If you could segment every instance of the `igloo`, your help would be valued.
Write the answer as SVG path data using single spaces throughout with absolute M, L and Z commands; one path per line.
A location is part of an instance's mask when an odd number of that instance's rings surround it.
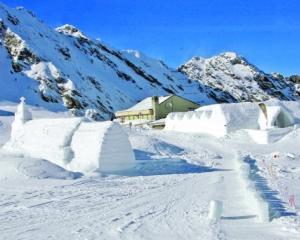
M 35 119 L 34 120 L 26 119 L 20 123 L 17 111 L 14 123 L 18 123 L 16 128 L 13 128 L 12 134 L 10 140 L 2 148 L 7 152 L 37 158 L 45 159 L 69 170 L 83 172 L 99 171 L 106 172 L 114 172 L 126 170 L 134 166 L 135 161 L 133 151 L 127 135 L 123 129 L 118 123 L 110 121 L 102 122 L 91 122 L 87 121 L 83 118 Z M 24 107 L 24 100 L 21 105 Z

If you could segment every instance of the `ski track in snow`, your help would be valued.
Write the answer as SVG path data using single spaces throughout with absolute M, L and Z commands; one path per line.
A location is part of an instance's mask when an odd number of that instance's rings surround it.
M 207 240 L 260 239 L 300 239 L 297 231 L 283 231 L 284 224 L 277 221 L 269 223 L 258 223 L 242 193 L 238 174 L 234 167 L 237 154 L 233 147 L 226 145 L 226 140 L 219 140 L 198 135 L 134 129 L 129 132 L 131 141 L 137 155 L 138 172 L 133 176 L 123 176 L 105 175 L 97 177 L 85 177 L 75 180 L 55 180 L 47 179 L 39 180 L 29 179 L 25 181 L 10 180 L 0 181 L 0 239 L 140 239 L 203 239 Z M 209 202 L 213 199 L 219 199 L 223 201 L 224 207 L 223 219 L 218 223 L 210 222 L 207 216 Z M 199 164 L 198 169 L 197 167 L 188 163 Z M 162 164 L 160 171 L 155 168 Z M 143 170 L 148 172 L 143 176 Z

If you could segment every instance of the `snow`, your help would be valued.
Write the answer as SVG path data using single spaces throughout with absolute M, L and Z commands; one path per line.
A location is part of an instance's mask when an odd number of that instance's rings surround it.
M 133 127 L 132 129 L 124 128 L 128 135 L 136 158 L 136 166 L 118 174 L 102 173 L 91 176 L 68 171 L 48 161 L 21 155 L 0 153 L 0 239 L 89 239 L 236 239 L 251 240 L 255 239 L 274 240 L 299 239 L 300 233 L 300 174 L 300 151 L 298 147 L 300 139 L 300 129 L 296 128 L 283 138 L 271 144 L 259 145 L 249 140 L 249 136 L 243 131 L 235 131 L 222 138 L 218 138 L 198 133 L 184 133 L 172 131 L 149 130 Z M 209 202 L 216 199 L 223 203 L 223 212 L 219 221 L 213 223 L 209 218 Z M 13 116 L 6 114 L 0 117 L 0 132 L 5 134 L 0 136 L 0 142 L 6 142 Z M 40 116 L 57 118 L 57 114 L 29 106 L 34 118 Z M 15 112 L 16 106 L 7 103 L 0 103 L 1 111 Z M 78 126 L 85 130 L 89 130 L 88 124 L 96 124 L 90 129 L 99 128 L 97 121 Z M 297 203 L 295 208 L 288 203 L 293 194 Z M 269 222 L 262 218 L 268 204 Z M 265 204 L 255 205 L 253 199 L 259 197 Z M 243 163 L 243 168 L 236 167 Z
M 73 156 L 72 150 L 70 147 L 72 136 L 74 132 L 81 122 L 80 118 L 65 119 L 35 119 L 27 122 L 19 129 L 4 146 L 3 149 L 9 152 L 17 153 L 36 158 L 41 158 L 46 159 L 54 163 L 63 167 L 70 161 Z
M 76 37 L 77 38 L 82 38 L 87 39 L 87 37 L 80 31 L 75 27 L 74 26 L 69 24 L 66 24 L 64 25 L 57 28 L 56 27 L 56 31 L 60 32 L 67 35 Z
M 265 117 L 258 103 L 248 103 L 214 104 L 215 105 L 204 106 L 197 109 L 193 112 L 181 113 L 170 113 L 166 119 L 166 130 L 172 130 L 184 132 L 196 132 L 208 134 L 218 137 L 222 137 L 229 133 L 243 129 L 247 129 L 248 133 L 252 136 L 254 140 L 262 138 L 265 139 L 260 141 L 268 143 L 268 133 L 263 131 L 254 131 L 260 129 L 265 129 L 274 128 L 276 124 L 280 127 L 287 127 L 299 123 L 300 111 L 300 102 L 276 101 L 268 101 L 265 102 L 268 118 Z M 277 129 L 272 132 L 278 132 L 277 136 L 286 131 L 287 130 Z
M 56 29 L 51 28 L 24 9 L 12 9 L 1 3 L 0 8 L 0 18 L 4 28 L 0 38 L 0 58 L 1 72 L 0 91 L 1 101 L 18 102 L 20 96 L 24 96 L 31 105 L 40 106 L 52 111 L 63 111 L 70 110 L 75 116 L 83 116 L 86 109 L 96 109 L 101 120 L 110 118 L 112 113 L 119 110 L 128 108 L 140 100 L 155 95 L 166 95 L 172 91 L 176 94 L 197 102 L 214 102 L 206 93 L 199 91 L 200 84 L 190 83 L 185 75 L 169 67 L 162 62 L 139 53 L 132 53 L 125 51 L 120 51 L 111 47 L 107 44 L 90 38 L 82 33 L 79 29 L 69 24 L 64 25 Z M 75 108 L 66 101 L 71 97 L 82 105 Z M 18 19 L 18 24 L 14 24 L 10 21 L 8 15 Z M 13 64 L 21 66 L 20 72 L 13 71 Z M 7 41 L 7 36 L 11 37 L 14 41 Z M 186 93 L 186 91 L 195 93 L 191 95 Z M 34 59 L 30 59 L 31 55 L 35 55 Z
M 35 179 L 49 179 L 47 178 L 56 179 L 75 179 L 83 175 L 79 173 L 70 172 L 61 167 L 43 159 L 30 158 L 22 156 L 5 155 L 4 153 L 0 153 L 0 181 L 16 179 L 18 180 Z
M 266 130 L 262 130 L 246 129 L 245 130 L 249 135 L 252 139 L 254 141 L 259 144 L 266 144 L 273 143 L 281 139 L 287 135 L 288 134 L 294 131 L 294 127 L 290 128 L 279 128 Z
M 121 128 L 119 124 L 111 122 L 105 122 L 101 123 L 93 122 L 82 122 L 82 118 L 62 118 L 60 119 L 36 119 L 27 122 L 14 133 L 9 141 L 4 145 L 3 150 L 9 153 L 15 153 L 27 156 L 46 159 L 62 167 L 67 168 L 73 171 L 90 172 L 97 170 L 107 172 L 126 170 L 134 165 L 134 156 L 127 136 Z
M 153 109 L 152 102 L 152 97 L 147 97 L 149 98 L 146 98 L 130 108 L 123 111 L 137 111 L 144 110 Z M 159 104 L 165 101 L 169 98 L 173 96 L 161 96 L 159 97 L 158 98 L 158 102 Z
M 10 140 L 3 146 L 3 150 L 8 153 L 19 154 L 36 158 L 41 158 L 46 159 L 60 166 L 74 171 L 87 172 L 99 171 L 104 172 L 115 172 L 125 170 L 133 167 L 135 161 L 130 143 L 126 134 L 118 123 L 109 121 L 105 122 L 86 122 L 81 118 L 36 119 L 31 120 L 31 114 L 24 102 L 24 98 L 21 98 L 21 102 L 18 107 L 12 127 L 11 136 Z
M 209 219 L 216 221 L 220 220 L 220 219 L 222 215 L 223 206 L 221 201 L 216 200 L 212 200 L 211 202 L 210 200 L 210 204 L 209 215 L 208 214 Z
M 105 118 L 112 111 L 126 108 L 147 96 L 168 94 L 164 88 L 172 89 L 179 95 L 190 97 L 196 102 L 213 103 L 214 99 L 208 96 L 215 94 L 226 101 L 243 100 L 263 100 L 272 97 L 272 92 L 278 94 L 282 92 L 287 99 L 296 99 L 289 84 L 272 78 L 233 53 L 228 53 L 208 59 L 196 58 L 185 71 L 188 76 L 169 68 L 162 62 L 148 57 L 137 51 L 118 51 L 101 42 L 91 40 L 73 26 L 69 25 L 53 30 L 34 17 L 25 9 L 10 9 L 0 3 L 0 16 L 8 30 L 2 32 L 14 37 L 18 44 L 11 49 L 10 56 L 2 37 L 0 47 L 1 80 L 0 85 L 0 145 L 6 147 L 0 153 L 0 239 L 154 239 L 214 239 L 273 240 L 300 239 L 300 152 L 299 148 L 300 130 L 297 125 L 280 129 L 274 128 L 275 123 L 300 124 L 300 102 L 266 102 L 269 119 L 264 118 L 257 104 L 217 105 L 202 108 L 195 112 L 172 114 L 166 119 L 167 127 L 177 131 L 160 131 L 133 127 L 129 129 L 110 122 L 85 122 L 81 119 L 71 117 L 67 112 L 65 94 L 74 97 L 81 103 L 87 103 L 81 114 L 87 109 L 99 109 Z M 17 107 L 15 103 L 23 95 L 32 106 L 28 106 L 34 120 L 26 121 L 10 140 L 12 124 Z M 223 213 L 219 221 L 211 222 L 209 218 L 209 202 L 216 199 L 223 203 Z M 21 61 L 17 56 L 26 49 L 38 56 L 39 62 Z M 274 88 L 264 91 L 258 84 L 266 79 L 254 80 L 258 75 L 267 78 Z M 12 60 L 24 65 L 20 74 L 12 70 Z M 14 24 L 7 19 L 8 14 L 19 19 L 19 24 Z M 132 152 L 128 151 L 129 147 L 133 148 L 135 160 L 134 166 Z M 90 175 L 84 172 L 93 170 L 101 170 Z M 245 163 L 241 169 L 236 167 L 241 162 Z M 44 101 L 41 94 L 48 98 L 48 102 Z M 64 57 L 59 50 L 67 51 Z M 159 79 L 159 83 L 153 83 L 153 79 Z M 129 143 L 124 130 L 129 136 Z M 90 110 L 88 116 L 95 112 Z
M 166 130 L 173 130 L 187 132 L 200 132 L 213 135 L 217 137 L 225 136 L 229 132 L 234 131 L 240 128 L 257 128 L 258 125 L 256 117 L 257 117 L 259 113 L 259 109 L 255 104 L 249 103 L 242 103 L 238 104 L 218 104 L 201 107 L 193 112 L 181 113 L 172 113 L 167 116 L 166 121 Z
M 254 184 L 251 179 L 252 175 L 251 169 L 249 163 L 245 162 L 243 158 L 238 158 L 240 159 L 237 159 L 239 175 L 240 175 L 240 181 L 242 182 L 245 196 L 247 197 L 248 201 L 251 205 L 253 210 L 256 214 L 258 216 L 258 220 L 261 222 L 269 222 L 270 220 L 269 204 L 268 203 L 261 195 L 254 185 Z
M 114 172 L 123 171 L 134 167 L 135 161 L 131 145 L 126 134 L 118 123 L 108 121 L 108 122 L 82 122 L 74 134 L 71 144 L 71 148 L 74 154 L 74 158 L 66 167 L 74 171 L 89 172 L 96 170 L 103 172 Z
M 209 88 L 217 102 L 244 102 L 248 101 L 253 102 L 271 100 L 269 99 L 294 100 L 299 100 L 296 90 L 293 83 L 291 84 L 288 80 L 281 76 L 278 76 L 265 73 L 249 62 L 244 58 L 233 52 L 227 52 L 208 58 L 194 57 L 186 63 L 182 65 L 179 69 L 195 82 L 199 82 Z

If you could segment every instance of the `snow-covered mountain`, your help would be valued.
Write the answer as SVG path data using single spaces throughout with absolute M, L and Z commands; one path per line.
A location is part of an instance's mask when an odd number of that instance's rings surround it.
M 0 100 L 17 102 L 20 96 L 25 96 L 29 104 L 43 106 L 50 110 L 64 110 L 69 109 L 74 115 L 83 115 L 87 109 L 94 109 L 95 117 L 99 119 L 109 118 L 114 111 L 127 108 L 144 98 L 154 95 L 176 94 L 187 98 L 199 103 L 206 104 L 218 102 L 230 102 L 250 100 L 261 100 L 273 97 L 292 100 L 296 98 L 295 93 L 295 85 L 293 81 L 265 74 L 252 65 L 248 64 L 246 60 L 234 54 L 228 53 L 209 59 L 194 58 L 178 70 L 170 68 L 160 60 L 153 59 L 133 50 L 119 51 L 100 41 L 91 39 L 74 26 L 67 24 L 56 29 L 52 29 L 41 21 L 31 12 L 23 8 L 11 9 L 0 3 Z
M 188 92 L 197 92 L 191 99 L 200 102 L 207 102 L 212 101 L 207 98 L 205 94 L 198 91 L 198 84 L 190 84 L 184 75 L 166 66 L 163 62 L 149 58 L 136 51 L 119 51 L 97 40 L 93 40 L 84 35 L 81 31 L 70 25 L 65 25 L 56 29 L 52 29 L 38 19 L 29 11 L 22 8 L 11 9 L 0 3 L 0 63 L 1 67 L 0 96 L 1 100 L 17 101 L 20 96 L 24 95 L 29 103 L 44 106 L 52 110 L 69 109 L 76 115 L 82 115 L 86 109 L 96 109 L 99 118 L 107 118 L 113 112 L 119 109 L 126 108 L 149 95 L 164 95 L 173 93 L 191 98 Z
M 244 58 L 232 52 L 227 52 L 207 59 L 199 57 L 193 58 L 185 64 L 179 67 L 179 71 L 186 74 L 190 79 L 201 83 L 212 88 L 216 91 L 220 91 L 218 95 L 210 95 L 218 102 L 227 102 L 258 101 L 267 100 L 271 98 L 275 98 L 283 100 L 296 100 L 299 96 L 299 91 L 297 92 L 298 87 L 294 84 L 297 82 L 297 76 L 290 78 L 285 78 L 279 74 L 267 74 L 260 70 L 255 66 L 251 64 Z

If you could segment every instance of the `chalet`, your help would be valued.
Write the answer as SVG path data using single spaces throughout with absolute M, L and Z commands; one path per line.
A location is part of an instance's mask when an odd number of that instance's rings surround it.
M 116 118 L 120 120 L 120 122 L 124 122 L 141 121 L 154 121 L 165 118 L 170 112 L 183 112 L 192 111 L 201 106 L 191 101 L 176 95 L 171 95 L 169 96 L 159 96 L 161 97 L 155 96 L 146 98 L 140 102 L 128 109 L 116 112 L 115 114 Z

